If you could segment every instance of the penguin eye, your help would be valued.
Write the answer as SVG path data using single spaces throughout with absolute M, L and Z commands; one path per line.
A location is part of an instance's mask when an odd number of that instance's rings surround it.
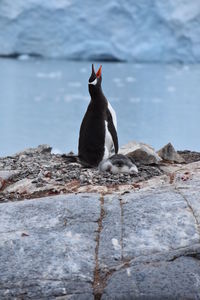
M 97 78 L 95 78 L 91 83 L 89 80 L 88 84 L 96 85 L 97 83 Z

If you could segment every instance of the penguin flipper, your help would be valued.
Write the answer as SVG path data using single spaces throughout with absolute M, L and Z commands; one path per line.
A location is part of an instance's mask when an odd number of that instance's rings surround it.
M 115 126 L 114 125 L 111 113 L 109 109 L 107 109 L 107 115 L 108 129 L 112 137 L 113 142 L 114 144 L 115 152 L 117 155 L 118 151 L 118 147 L 119 149 L 118 142 L 118 138 Z

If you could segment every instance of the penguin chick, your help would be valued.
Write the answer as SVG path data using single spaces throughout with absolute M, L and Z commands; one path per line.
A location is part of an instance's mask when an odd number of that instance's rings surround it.
M 107 171 L 113 174 L 123 173 L 130 174 L 137 174 L 138 172 L 137 166 L 133 164 L 129 158 L 124 155 L 120 154 L 115 154 L 109 158 L 100 162 L 99 166 L 99 170 L 103 172 L 106 171 Z

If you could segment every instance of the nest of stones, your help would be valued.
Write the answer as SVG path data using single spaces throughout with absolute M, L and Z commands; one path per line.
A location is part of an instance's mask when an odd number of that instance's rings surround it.
M 26 198 L 30 198 L 46 196 L 63 193 L 76 192 L 81 191 L 80 187 L 89 186 L 99 186 L 116 187 L 120 185 L 128 184 L 133 185 L 156 176 L 162 175 L 163 171 L 161 166 L 167 162 L 148 164 L 144 164 L 141 162 L 136 162 L 138 169 L 138 174 L 111 174 L 107 172 L 101 172 L 96 168 L 85 168 L 79 163 L 71 162 L 67 156 L 58 154 L 51 153 L 51 147 L 46 145 L 42 145 L 37 148 L 28 149 L 13 156 L 8 156 L 0 159 L 0 170 L 1 174 L 7 173 L 6 177 L 0 175 L 1 182 L 0 189 L 0 200 L 1 202 L 25 199 Z M 196 152 L 184 151 L 178 153 L 184 158 L 186 163 L 200 160 L 200 154 Z

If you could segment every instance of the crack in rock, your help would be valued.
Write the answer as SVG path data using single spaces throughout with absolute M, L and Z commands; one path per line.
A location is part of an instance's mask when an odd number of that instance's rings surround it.
M 121 236 L 120 238 L 121 254 L 121 260 L 122 262 L 124 258 L 123 255 L 123 204 L 124 204 L 122 199 L 121 198 L 119 199 L 120 203 L 120 221 L 121 231 L 120 229 L 121 233 L 120 231 Z
M 165 262 L 172 262 L 177 259 L 181 257 L 191 257 L 200 260 L 200 244 L 198 243 L 199 244 L 194 244 L 188 247 L 183 247 L 168 251 L 164 252 L 159 252 L 152 254 L 147 255 L 143 255 L 132 258 L 117 265 L 116 265 L 108 270 L 106 270 L 106 276 L 107 274 L 106 280 L 110 276 L 119 271 L 125 268 L 125 269 L 134 266 L 142 264 L 142 265 L 147 264 L 151 265 L 151 264 L 155 265 L 156 263 Z
M 189 246 L 180 248 L 164 252 L 158 252 L 154 254 L 149 255 L 145 255 L 139 256 L 129 260 L 128 264 L 123 264 L 124 267 L 129 266 L 133 266 L 143 264 L 153 264 L 163 262 L 171 262 L 181 257 L 191 257 L 195 258 L 199 260 L 200 258 L 200 243 Z M 118 270 L 122 268 L 123 267 L 119 265 Z
M 175 191 L 177 191 L 179 195 L 183 196 L 182 197 L 185 201 L 195 220 L 196 225 L 199 235 L 199 242 L 200 240 L 200 225 L 198 221 L 198 219 L 193 209 L 193 208 L 190 203 L 186 196 L 180 192 L 182 191 L 178 190 L 180 189 L 175 187 Z
M 99 248 L 101 232 L 103 227 L 102 222 L 103 224 L 103 218 L 105 217 L 104 202 L 104 198 L 102 195 L 100 199 L 101 205 L 100 215 L 98 221 L 98 226 L 96 239 L 95 258 L 95 265 L 94 276 L 93 287 L 94 299 L 97 300 L 101 299 L 101 298 L 103 291 L 104 285 L 104 281 L 101 276 L 100 274 L 99 259 Z
M 190 257 L 195 259 L 200 260 L 200 250 L 199 253 L 194 253 L 196 252 L 192 253 L 179 255 L 174 256 L 172 259 L 166 261 L 170 262 L 174 261 L 179 258 L 182 257 Z
M 104 202 L 104 198 L 103 195 L 100 199 L 101 203 L 101 207 L 100 216 L 98 220 L 98 227 L 96 240 L 95 257 L 95 261 L 94 280 L 93 284 L 94 298 L 96 300 L 100 300 L 102 296 L 104 289 L 105 289 L 108 278 L 114 274 L 117 271 L 121 269 L 125 268 L 129 266 L 129 262 L 127 261 L 123 261 L 123 227 L 122 229 L 123 223 L 123 207 L 122 209 L 123 204 L 122 199 L 119 199 L 120 203 L 121 213 L 121 221 L 120 219 L 121 227 L 121 238 L 120 242 L 121 246 L 121 259 L 122 263 L 119 265 L 105 270 L 105 269 L 100 268 L 99 263 L 99 247 L 102 229 L 103 229 L 103 220 L 105 217 Z

